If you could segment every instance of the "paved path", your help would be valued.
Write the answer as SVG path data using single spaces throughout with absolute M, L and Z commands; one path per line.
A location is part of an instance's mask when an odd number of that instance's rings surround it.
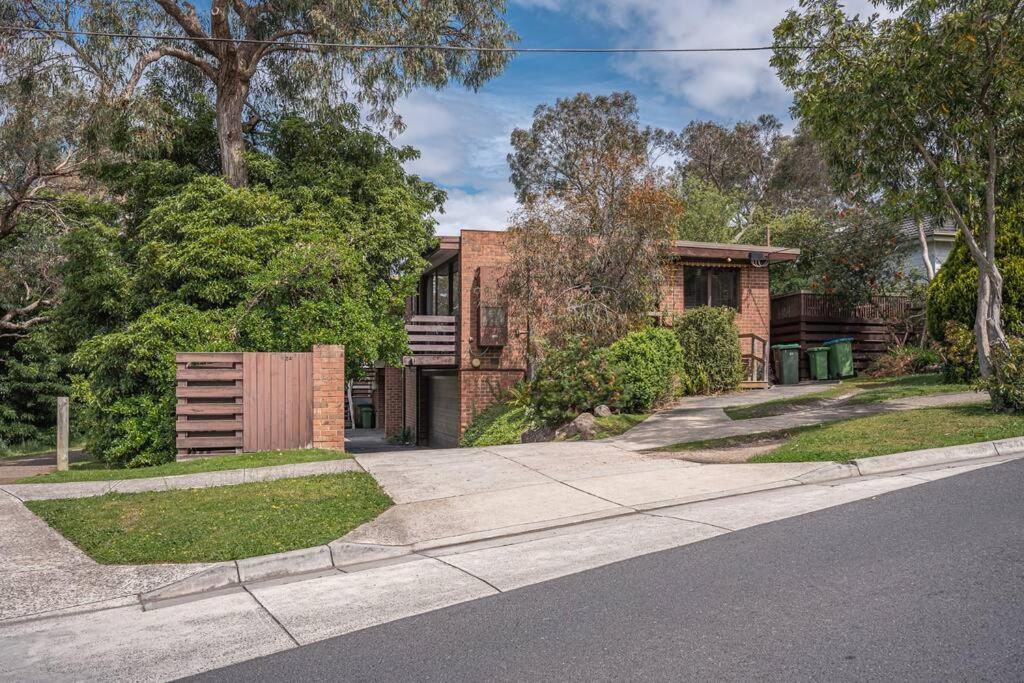
M 875 403 L 857 404 L 841 403 L 770 417 L 732 420 L 722 408 L 734 405 L 728 397 L 711 397 L 703 400 L 697 399 L 687 402 L 684 406 L 660 412 L 623 434 L 608 441 L 618 447 L 630 451 L 642 451 L 680 443 L 762 433 L 811 425 L 837 420 L 868 416 L 884 412 L 939 406 L 988 402 L 988 394 L 980 392 L 957 392 L 899 399 Z M 767 398 L 759 401 L 751 400 L 742 405 L 749 405 L 776 399 Z
M 137 595 L 204 570 L 210 565 L 174 565 L 114 566 L 99 565 L 33 514 L 19 501 L 7 493 L 0 492 L 0 620 L 32 614 L 40 614 L 74 606 L 86 605 L 103 606 L 138 603 Z
M 730 538 L 731 531 L 881 495 L 982 467 L 985 463 L 937 470 L 775 490 L 673 507 L 442 550 L 360 570 L 330 571 L 290 582 L 272 581 L 184 603 L 144 611 L 136 604 L 0 623 L 0 680 L 167 680 L 361 631 L 348 642 L 373 644 L 349 650 L 352 671 L 327 677 L 361 681 L 405 677 L 415 666 L 434 667 L 448 659 L 456 678 L 524 680 L 514 669 L 502 669 L 493 654 L 485 668 L 473 668 L 470 649 L 522 658 L 546 642 L 564 671 L 595 680 L 590 658 L 559 646 L 557 634 L 575 635 L 600 624 L 587 646 L 619 653 L 624 644 L 640 647 L 635 659 L 616 660 L 615 679 L 643 671 L 643 647 L 659 654 L 671 650 L 660 627 L 670 623 L 675 636 L 700 639 L 706 623 L 722 634 L 720 617 L 751 623 L 768 615 L 784 619 L 805 604 L 804 595 L 860 579 L 866 586 L 853 592 L 846 615 L 868 599 L 883 603 L 887 565 L 843 564 L 827 548 L 829 533 L 812 538 L 806 548 L 789 548 L 770 535 L 762 545 L 749 533 Z M 602 580 L 615 566 L 569 579 L 579 588 L 564 596 L 534 588 L 553 600 L 546 615 L 535 612 L 530 597 L 516 589 L 664 550 L 689 546 L 697 553 L 706 540 L 734 548 L 765 548 L 744 561 L 728 556 L 700 571 L 678 554 L 666 565 L 679 583 L 647 582 L 643 572 L 626 571 L 612 592 Z M 371 627 L 480 599 L 487 601 L 393 625 L 398 630 L 426 619 L 454 617 L 450 622 L 431 621 L 415 643 L 392 639 L 375 641 Z M 696 658 L 701 663 L 718 666 L 735 654 L 754 652 L 737 661 L 756 660 L 766 639 L 780 634 L 764 628 L 754 637 L 738 639 L 725 658 Z M 972 497 L 953 506 L 957 519 L 966 520 L 991 500 L 984 486 Z M 501 612 L 509 621 L 495 631 L 472 615 L 479 606 Z M 800 581 L 783 583 L 780 567 L 801 565 L 810 568 L 826 565 Z M 755 603 L 725 601 L 775 592 L 781 602 L 760 613 Z M 915 539 L 897 532 L 908 511 L 897 499 L 889 533 L 905 544 Z M 995 549 L 1019 548 L 1020 539 L 979 548 L 979 564 Z M 540 668 L 524 678 L 561 678 L 539 661 Z M 937 592 L 928 599 L 955 609 L 962 603 Z M 304 649 L 284 662 L 292 667 L 315 651 Z M 305 677 L 306 670 L 295 669 L 266 679 Z M 980 525 L 1020 529 L 1019 522 L 1002 525 L 979 516 Z M 426 652 L 421 660 L 398 660 L 419 646 Z M 631 616 L 616 608 L 629 603 L 644 608 Z M 805 536 L 798 529 L 784 536 L 795 543 Z M 859 618 L 868 624 L 876 612 L 866 609 Z M 813 633 L 820 623 L 810 618 L 805 625 Z M 479 640 L 466 639 L 477 624 Z M 835 632 L 851 637 L 836 620 Z M 1007 590 L 1016 590 L 1011 576 L 1006 578 Z M 730 603 L 749 607 L 722 611 Z M 809 636 L 804 644 L 813 648 L 818 641 Z M 660 560 L 657 554 L 635 566 Z M 602 614 L 607 623 L 591 621 Z M 1014 496 L 1021 482 L 1013 480 Z
M 51 452 L 33 455 L 0 458 L 0 484 L 12 483 L 27 477 L 56 471 L 56 452 Z M 77 449 L 69 452 L 69 461 L 74 462 L 82 462 L 91 458 L 84 450 Z
M 203 488 L 352 471 L 360 471 L 359 465 L 353 459 L 345 459 L 207 472 L 193 474 L 104 481 L 25 484 L 7 484 L 0 486 L 0 492 L 4 492 L 21 500 L 35 500 L 100 496 L 112 492 L 126 493 Z
M 824 467 L 829 463 L 803 463 L 707 465 L 651 457 L 622 450 L 613 444 L 592 442 L 555 442 L 470 449 L 444 449 L 358 455 L 358 463 L 376 478 L 398 505 L 344 537 L 350 542 L 407 546 L 419 550 L 543 527 L 619 515 L 639 509 L 797 483 L 799 478 Z
M 349 680 L 432 681 L 574 681 L 785 680 L 789 681 L 942 680 L 1020 680 L 1024 661 L 1024 606 L 1020 570 L 1024 557 L 1024 462 L 1016 462 L 743 531 L 410 618 L 280 653 L 199 677 L 204 681 Z M 720 524 L 724 517 L 703 517 Z

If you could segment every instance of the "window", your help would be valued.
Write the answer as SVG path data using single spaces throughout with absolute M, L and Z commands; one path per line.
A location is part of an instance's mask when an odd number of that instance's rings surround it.
M 457 315 L 459 307 L 459 273 L 456 260 L 450 260 L 426 274 L 422 279 L 417 305 L 418 313 L 426 315 Z
M 733 268 L 693 267 L 684 266 L 684 307 L 688 309 L 694 307 L 706 305 L 713 306 L 725 306 L 739 309 L 739 269 Z

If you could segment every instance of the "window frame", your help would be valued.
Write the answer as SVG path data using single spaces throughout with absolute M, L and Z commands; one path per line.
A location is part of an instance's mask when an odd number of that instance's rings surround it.
M 692 265 L 683 263 L 683 309 L 687 310 L 702 306 L 733 308 L 738 314 L 742 309 L 741 267 L 732 266 L 700 265 Z M 718 303 L 714 303 L 714 282 L 713 273 L 729 272 L 733 279 L 733 288 L 735 305 Z M 688 278 L 692 271 L 697 271 L 698 285 L 702 285 L 704 291 L 701 303 L 691 305 L 688 299 Z
M 458 258 L 451 258 L 429 270 L 421 276 L 417 295 L 416 310 L 418 315 L 442 315 L 452 317 L 458 316 L 461 302 L 459 266 Z M 448 313 L 438 313 L 438 305 L 439 279 L 447 280 L 447 293 Z

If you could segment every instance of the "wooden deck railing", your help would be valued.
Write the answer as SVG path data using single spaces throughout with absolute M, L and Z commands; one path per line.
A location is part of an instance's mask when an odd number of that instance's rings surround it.
M 763 383 L 768 381 L 767 348 L 767 340 L 755 334 L 749 333 L 739 335 L 743 362 L 746 369 L 746 377 L 745 382 L 754 383 Z
M 403 360 L 405 365 L 422 366 L 452 366 L 457 364 L 456 353 L 456 318 L 452 316 L 438 316 L 416 315 L 408 319 L 405 326 L 407 331 L 411 355 L 405 356 Z
M 798 292 L 791 294 L 773 297 L 771 304 L 771 318 L 773 323 L 783 323 L 791 320 L 814 321 L 831 321 L 840 320 L 852 322 L 869 322 L 899 320 L 907 317 L 911 304 L 906 296 L 874 296 L 870 302 L 854 306 L 847 305 L 834 297 L 806 292 Z

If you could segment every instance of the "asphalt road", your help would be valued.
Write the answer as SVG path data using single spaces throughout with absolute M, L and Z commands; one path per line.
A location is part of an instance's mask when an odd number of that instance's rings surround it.
M 800 517 L 788 519 L 395 622 L 205 674 L 199 679 L 215 681 L 290 680 L 400 681 L 665 680 L 1024 680 L 1024 461 L 1015 461 Z

